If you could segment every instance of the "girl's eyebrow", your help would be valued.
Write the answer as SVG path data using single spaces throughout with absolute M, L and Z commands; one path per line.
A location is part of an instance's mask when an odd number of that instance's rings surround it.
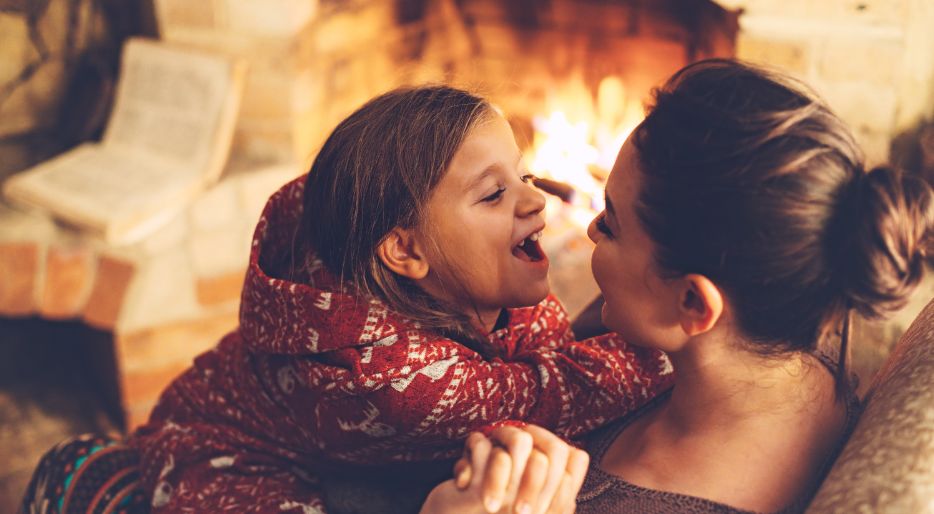
M 476 187 L 485 179 L 503 168 L 497 163 L 493 163 L 487 167 L 478 175 L 468 183 L 464 190 L 465 191 L 470 191 Z M 514 167 L 518 167 L 524 156 L 519 152 L 515 162 Z
M 477 176 L 468 183 L 464 191 L 469 191 L 477 187 L 485 179 L 494 173 L 499 166 L 496 164 L 492 164 L 486 168 Z

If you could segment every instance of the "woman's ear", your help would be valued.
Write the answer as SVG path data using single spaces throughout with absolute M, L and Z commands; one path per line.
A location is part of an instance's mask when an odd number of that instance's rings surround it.
M 719 288 L 705 276 L 697 274 L 689 274 L 684 276 L 685 286 L 681 293 L 680 303 L 681 319 L 681 327 L 687 335 L 694 336 L 708 331 L 713 328 L 723 313 L 724 301 L 722 294 Z
M 429 266 L 417 237 L 413 230 L 396 227 L 381 241 L 377 248 L 377 253 L 382 262 L 394 273 L 416 280 L 422 279 L 428 274 Z

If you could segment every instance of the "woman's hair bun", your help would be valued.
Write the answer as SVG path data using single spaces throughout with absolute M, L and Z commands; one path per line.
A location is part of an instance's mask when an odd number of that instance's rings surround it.
M 864 316 L 877 317 L 903 306 L 924 273 L 925 261 L 934 231 L 934 200 L 930 186 L 922 178 L 885 167 L 877 167 L 866 173 L 858 173 L 848 191 L 842 214 L 852 220 L 841 225 L 852 234 L 842 239 L 851 243 L 833 253 L 841 261 L 833 264 L 841 274 L 846 302 Z

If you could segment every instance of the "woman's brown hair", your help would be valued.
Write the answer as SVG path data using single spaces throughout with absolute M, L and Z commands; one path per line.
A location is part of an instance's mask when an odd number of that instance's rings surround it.
M 846 126 L 811 91 L 784 76 L 735 61 L 718 59 L 699 62 L 682 69 L 654 94 L 654 104 L 633 137 L 644 170 L 643 185 L 636 206 L 637 215 L 656 246 L 656 259 L 661 269 L 672 275 L 700 273 L 717 283 L 731 301 L 740 327 L 763 353 L 814 350 L 820 337 L 849 318 L 850 309 L 873 318 L 902 305 L 923 274 L 925 246 L 934 224 L 934 204 L 930 187 L 918 178 L 883 167 L 864 171 L 862 154 Z M 845 346 L 841 352 L 840 374 L 845 373 Z
M 483 99 L 464 91 L 444 86 L 426 86 L 394 90 L 372 99 L 339 124 L 326 141 L 314 161 L 306 181 L 302 220 L 295 246 L 299 255 L 314 255 L 353 292 L 384 301 L 389 307 L 423 326 L 465 339 L 477 339 L 478 333 L 467 316 L 454 307 L 428 295 L 411 280 L 393 273 L 378 258 L 376 248 L 393 228 L 400 227 L 427 230 L 426 205 L 431 193 L 443 177 L 456 151 L 474 126 L 492 114 L 492 107 Z

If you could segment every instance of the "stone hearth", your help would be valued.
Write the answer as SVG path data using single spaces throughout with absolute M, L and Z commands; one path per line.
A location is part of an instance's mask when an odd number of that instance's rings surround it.
M 84 236 L 53 221 L 41 212 L 16 210 L 0 204 L 0 315 L 18 317 L 37 315 L 50 320 L 80 320 L 89 326 L 112 333 L 118 376 L 116 382 L 128 426 L 143 422 L 165 384 L 189 365 L 192 357 L 214 345 L 219 337 L 236 326 L 240 292 L 254 225 L 269 194 L 302 171 L 292 166 L 274 166 L 242 172 L 234 171 L 154 234 L 133 245 L 114 247 Z

